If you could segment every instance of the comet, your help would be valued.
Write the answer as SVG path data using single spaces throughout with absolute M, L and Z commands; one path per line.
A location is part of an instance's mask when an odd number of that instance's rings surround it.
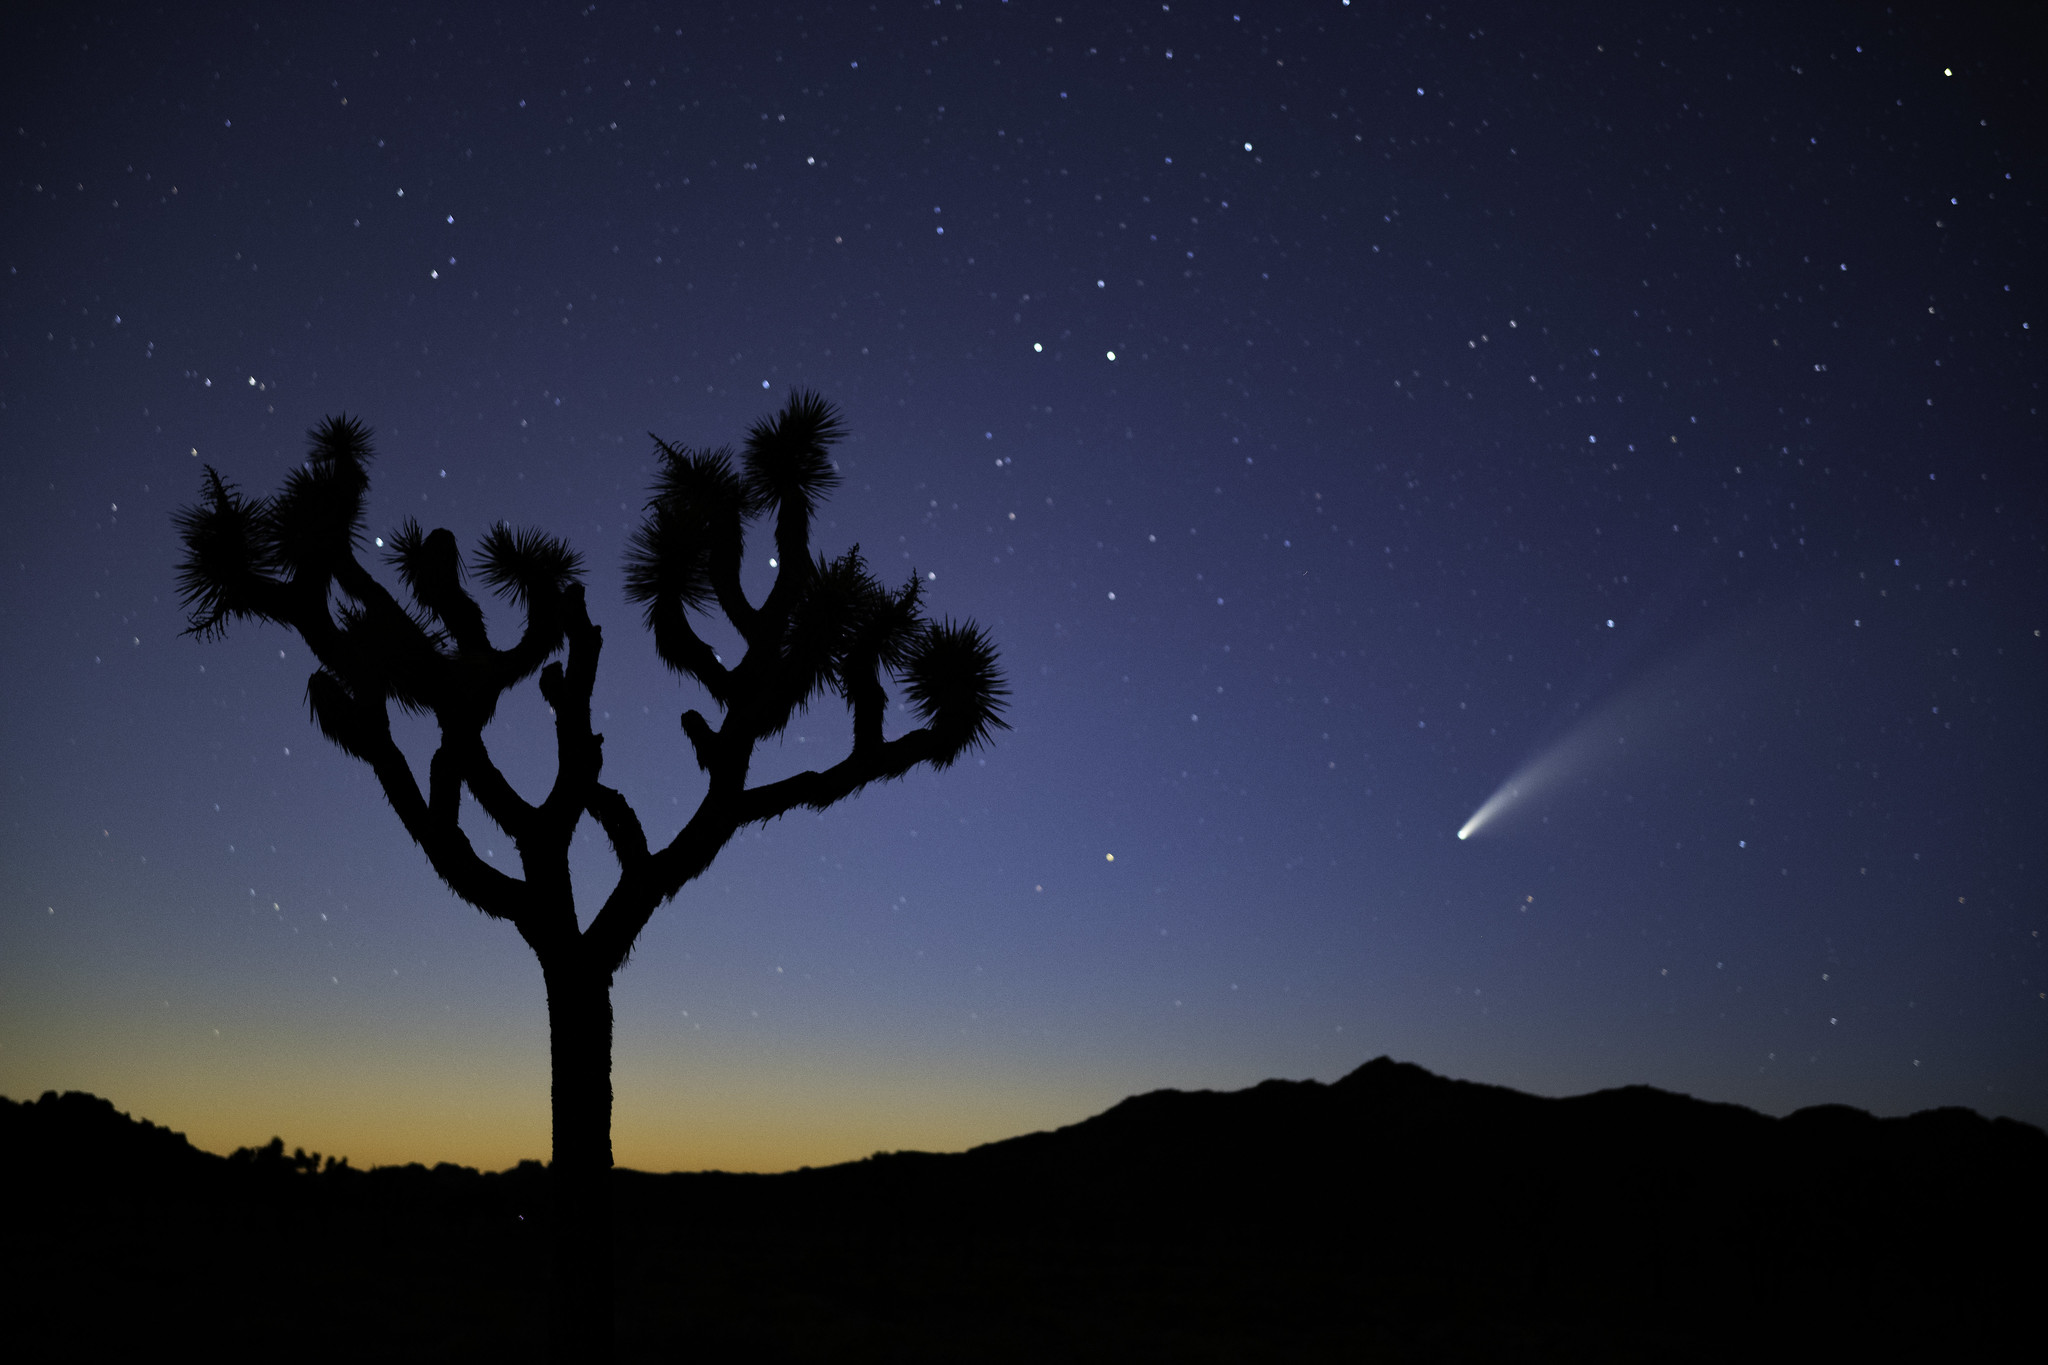
M 1835 663 L 1817 652 L 1814 642 L 1823 632 L 1853 618 L 1843 596 L 1847 580 L 1810 582 L 1772 607 L 1718 631 L 1709 640 L 1665 657 L 1576 719 L 1555 740 L 1539 748 L 1487 797 L 1456 832 L 1460 842 L 1495 832 L 1535 806 L 1588 785 L 1593 777 L 1633 763 L 1672 766 L 1699 759 L 1701 737 L 1711 727 L 1744 726 L 1774 714 L 1782 722 L 1787 704 L 1809 690 Z
M 1670 736 L 1699 713 L 1714 688 L 1703 684 L 1698 656 L 1681 666 L 1663 668 L 1607 700 L 1520 766 L 1474 812 L 1456 833 L 1461 842 L 1501 825 L 1536 802 L 1556 796 L 1567 786 L 1657 747 L 1654 741 Z
M 1520 767 L 1485 800 L 1458 831 L 1459 840 L 1466 840 L 1505 820 L 1538 799 L 1551 795 L 1570 779 L 1584 775 L 1627 751 L 1627 736 L 1620 723 L 1624 714 L 1631 710 L 1622 699 L 1597 713 Z
M 1521 788 L 1511 780 L 1501 787 L 1481 805 L 1457 832 L 1458 840 L 1466 840 L 1481 829 L 1496 815 L 1519 797 Z

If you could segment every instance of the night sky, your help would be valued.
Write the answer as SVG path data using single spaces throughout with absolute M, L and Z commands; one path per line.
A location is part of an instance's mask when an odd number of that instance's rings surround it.
M 210 645 L 182 635 L 173 522 L 211 463 L 250 494 L 275 490 L 323 416 L 348 412 L 376 430 L 370 530 L 535 524 L 580 548 L 605 649 L 595 703 L 611 782 L 665 842 L 703 791 L 677 716 L 709 701 L 659 664 L 620 571 L 663 439 L 720 446 L 802 388 L 838 403 L 851 429 L 814 543 L 924 580 L 933 613 L 976 619 L 1001 647 L 1015 728 L 978 755 L 744 835 L 651 924 L 616 985 L 616 1156 L 637 1168 L 789 1169 L 899 1148 L 950 1149 L 1078 1120 L 1133 1092 L 1339 1076 L 1377 1054 L 1550 1095 L 1639 1082 L 1775 1112 L 1833 1101 L 1893 1114 L 1953 1104 L 2048 1124 L 2047 750 L 2048 484 L 2043 478 L 2041 34 L 1995 12 L 1844 6 L 1075 3 L 870 4 L 353 6 L 39 7 L 4 43 L 0 472 L 7 675 L 0 855 L 0 1094 L 86 1088 L 219 1151 L 272 1136 L 353 1159 L 502 1165 L 548 1153 L 546 1013 L 539 969 L 517 935 L 445 890 L 361 766 L 320 738 L 303 701 L 313 659 L 295 635 L 244 624 Z M 531 795 L 553 774 L 545 707 L 528 683 L 489 732 L 507 774 Z M 820 705 L 756 761 L 759 778 L 836 762 L 851 738 L 843 707 Z M 607 844 L 586 821 L 577 872 L 586 908 L 611 886 Z M 500 860 L 510 844 L 472 809 L 465 825 Z

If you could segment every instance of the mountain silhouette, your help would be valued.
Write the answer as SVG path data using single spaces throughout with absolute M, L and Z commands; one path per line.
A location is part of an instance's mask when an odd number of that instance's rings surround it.
M 621 1359 L 960 1361 L 1556 1358 L 1689 1360 L 1784 1349 L 1988 1351 L 2021 1329 L 2046 1264 L 2035 1232 L 2048 1208 L 2048 1133 L 1954 1108 L 1889 1119 L 1830 1104 L 1778 1118 L 1639 1085 L 1558 1100 L 1446 1078 L 1382 1057 L 1331 1083 L 1274 1080 L 1237 1092 L 1156 1090 L 1076 1124 L 946 1155 L 905 1151 L 780 1175 L 614 1173 Z M 8 1241 L 6 1273 L 54 1329 L 42 1349 L 59 1357 L 204 1340 L 227 1352 L 429 1359 L 535 1360 L 545 1335 L 544 1179 L 537 1162 L 495 1175 L 452 1166 L 358 1169 L 270 1145 L 221 1158 L 77 1093 L 0 1105 L 0 1155 L 23 1216 Z

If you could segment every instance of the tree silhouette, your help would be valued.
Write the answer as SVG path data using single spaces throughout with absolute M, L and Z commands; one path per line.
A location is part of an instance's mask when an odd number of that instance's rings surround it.
M 554 536 L 497 524 L 484 535 L 472 563 L 482 580 L 524 614 L 523 631 L 507 650 L 492 645 L 453 534 L 406 520 L 384 555 L 413 602 L 406 607 L 362 565 L 371 432 L 355 418 L 331 417 L 310 433 L 311 455 L 273 497 L 250 499 L 208 467 L 200 500 L 175 518 L 186 551 L 178 576 L 191 634 L 216 638 L 235 620 L 269 621 L 296 631 L 320 662 L 305 692 L 315 723 L 341 749 L 369 764 L 400 821 L 451 890 L 486 914 L 510 922 L 538 957 L 547 991 L 551 1049 L 557 1358 L 607 1359 L 613 1330 L 610 1221 L 612 982 L 655 909 L 700 875 L 737 831 L 801 807 L 820 810 L 924 762 L 942 769 L 1000 729 L 1007 692 L 990 639 L 973 624 L 925 618 L 916 574 L 898 590 L 882 586 L 854 547 L 833 560 L 813 555 L 810 529 L 820 501 L 839 481 L 827 451 L 844 432 L 837 412 L 816 395 L 796 392 L 777 415 L 753 425 L 737 463 L 728 449 L 699 453 L 655 439 L 661 467 L 626 557 L 626 597 L 641 605 L 660 658 L 709 694 L 723 720 L 685 710 L 680 726 L 709 787 L 670 843 L 653 848 L 627 799 L 601 781 L 603 737 L 591 730 L 590 703 L 602 639 L 586 608 L 580 556 Z M 481 736 L 502 695 L 534 674 L 554 719 L 558 769 L 540 802 L 525 800 L 494 765 Z M 749 787 L 754 748 L 829 692 L 851 712 L 852 744 L 836 765 Z M 579 929 L 569 874 L 570 841 L 587 813 L 609 838 L 619 879 L 587 927 Z M 522 877 L 481 859 L 458 823 L 463 788 L 518 848 Z M 740 572 L 748 526 L 771 517 L 778 571 L 758 606 L 742 590 Z M 439 722 L 424 790 L 391 733 L 390 704 Z M 745 652 L 729 667 L 695 631 L 690 615 L 716 610 L 738 631 Z M 896 680 L 921 725 L 893 739 L 884 738 L 885 675 Z

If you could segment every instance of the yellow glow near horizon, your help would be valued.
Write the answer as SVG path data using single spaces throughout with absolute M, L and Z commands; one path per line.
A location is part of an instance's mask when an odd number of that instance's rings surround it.
M 173 1032 L 114 1008 L 101 1011 L 96 1029 L 51 1009 L 38 1030 L 21 1029 L 0 1061 L 0 1095 L 31 1103 L 46 1090 L 90 1092 L 132 1117 L 182 1133 L 196 1148 L 223 1155 L 279 1137 L 286 1146 L 348 1159 L 355 1167 L 447 1162 L 489 1171 L 550 1157 L 551 1128 L 545 1024 L 493 1018 L 485 1026 L 403 1036 L 297 1028 L 273 1019 L 259 1027 Z M 927 1057 L 915 1063 L 830 1050 L 793 1058 L 775 1047 L 735 1045 L 686 1054 L 654 1035 L 622 1037 L 614 1061 L 613 1146 L 618 1166 L 654 1172 L 709 1170 L 770 1173 L 858 1160 L 881 1150 L 953 1151 L 1079 1121 L 1145 1087 L 1138 1076 L 1053 1074 L 1028 1067 L 994 1074 L 965 1060 Z M 104 1047 L 109 1028 L 136 1045 Z

